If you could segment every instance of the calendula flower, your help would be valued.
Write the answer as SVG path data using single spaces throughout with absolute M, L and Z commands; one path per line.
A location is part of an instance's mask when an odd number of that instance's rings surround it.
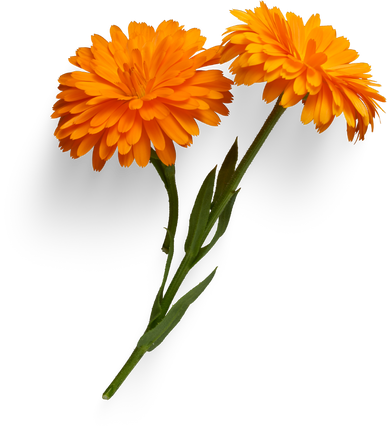
M 304 24 L 302 18 L 292 13 L 287 13 L 285 18 L 278 8 L 269 9 L 263 1 L 258 8 L 244 11 L 232 10 L 232 14 L 244 23 L 229 28 L 223 41 L 225 45 L 221 58 L 221 63 L 234 59 L 229 70 L 235 75 L 235 83 L 249 85 L 259 82 L 266 82 L 262 98 L 267 102 L 271 102 L 282 94 L 281 105 L 286 108 L 294 105 L 303 99 L 304 104 L 301 119 L 304 124 L 314 121 L 316 128 L 319 132 L 326 130 L 335 118 L 343 113 L 346 119 L 348 139 L 352 141 L 355 136 L 363 140 L 369 125 L 373 131 L 375 114 L 380 107 L 376 101 L 387 101 L 373 87 L 380 86 L 370 79 L 370 66 L 365 63 L 351 63 L 358 58 L 357 52 L 349 48 L 349 42 L 345 37 L 336 37 L 336 31 L 330 26 L 321 26 L 319 14 L 314 15 Z
M 98 35 L 92 36 L 92 48 L 79 48 L 74 56 L 69 59 L 72 64 L 84 70 L 64 74 L 59 79 L 59 100 L 54 106 L 53 118 L 60 118 L 55 134 L 60 141 L 59 147 L 64 151 L 70 151 L 72 158 L 78 158 L 93 149 L 93 168 L 99 172 L 118 148 L 119 163 L 123 166 L 130 166 L 134 158 L 139 166 L 146 166 L 150 160 L 151 142 L 162 162 L 167 165 L 174 164 L 176 156 L 173 142 L 185 147 L 192 143 L 192 136 L 199 133 L 197 120 L 210 125 L 218 125 L 220 121 L 218 114 L 227 115 L 229 109 L 223 104 L 231 102 L 231 80 L 225 78 L 220 70 L 197 70 L 205 66 L 219 63 L 218 47 L 203 49 L 205 39 L 198 29 L 185 30 L 176 21 L 164 21 L 156 29 L 143 23 L 130 22 L 128 31 L 129 38 L 116 26 L 111 27 L 111 43 Z

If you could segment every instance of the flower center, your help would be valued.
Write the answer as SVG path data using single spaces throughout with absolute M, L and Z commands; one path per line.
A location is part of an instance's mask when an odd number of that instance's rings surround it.
M 124 66 L 124 72 L 119 72 L 120 77 L 122 82 L 126 87 L 126 91 L 129 96 L 134 96 L 140 99 L 145 96 L 146 92 L 147 84 L 147 80 L 143 71 L 136 64 L 131 67 L 126 63 L 122 66 Z
M 135 91 L 135 94 L 140 98 L 141 98 L 146 95 L 145 94 L 146 84 L 147 84 L 145 79 L 139 71 L 136 71 L 134 67 L 131 67 L 129 71 L 130 76 L 133 87 Z

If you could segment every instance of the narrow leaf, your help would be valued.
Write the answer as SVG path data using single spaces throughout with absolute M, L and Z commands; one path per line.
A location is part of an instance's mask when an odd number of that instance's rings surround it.
M 202 185 L 197 196 L 191 213 L 187 238 L 185 244 L 185 253 L 192 252 L 195 256 L 201 246 L 200 241 L 203 233 L 206 227 L 209 215 L 215 179 L 215 176 L 216 166 L 207 176 Z
M 157 347 L 160 344 L 179 322 L 189 307 L 199 296 L 209 284 L 215 275 L 216 269 L 204 280 L 186 294 L 175 303 L 162 321 L 155 327 L 144 334 L 138 342 L 137 347 L 146 347 L 147 351 L 151 351 Z
M 236 138 L 234 143 L 227 154 L 221 167 L 218 175 L 217 180 L 216 187 L 213 200 L 211 207 L 213 207 L 216 202 L 222 194 L 226 186 L 235 170 L 236 163 L 238 158 L 238 143 Z
M 219 239 L 225 232 L 228 226 L 235 200 L 240 190 L 239 188 L 238 190 L 234 192 L 223 211 L 219 217 L 218 222 L 217 229 L 214 236 L 209 244 L 201 248 L 195 260 L 193 266 L 200 260 L 209 252 Z

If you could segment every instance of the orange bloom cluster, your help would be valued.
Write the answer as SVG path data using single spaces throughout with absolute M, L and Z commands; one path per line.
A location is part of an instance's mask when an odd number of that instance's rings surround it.
M 205 39 L 198 29 L 185 30 L 175 21 L 164 21 L 156 29 L 143 23 L 130 22 L 129 27 L 129 38 L 116 26 L 111 27 L 111 43 L 98 35 L 92 36 L 92 48 L 78 48 L 76 55 L 69 59 L 72 64 L 84 70 L 65 74 L 59 78 L 59 100 L 54 106 L 53 118 L 60 118 L 55 134 L 60 141 L 59 147 L 64 151 L 70 151 L 72 158 L 78 158 L 93 149 L 93 168 L 99 172 L 118 148 L 119 163 L 123 166 L 130 166 L 134 158 L 139 166 L 146 166 L 150 160 L 151 142 L 162 162 L 167 165 L 175 164 L 176 154 L 173 142 L 185 147 L 191 144 L 193 135 L 198 135 L 199 131 L 196 120 L 212 125 L 218 125 L 220 121 L 218 114 L 227 115 L 229 111 L 224 104 L 232 101 L 230 90 L 232 81 L 224 77 L 220 70 L 197 70 L 207 65 L 219 63 L 218 47 L 203 49 Z
M 375 114 L 380 107 L 376 101 L 385 102 L 385 98 L 372 88 L 379 85 L 370 79 L 370 66 L 365 63 L 350 63 L 358 58 L 357 52 L 349 48 L 349 42 L 345 37 L 336 37 L 336 31 L 330 26 L 321 26 L 319 14 L 313 15 L 305 25 L 300 17 L 292 13 L 287 13 L 285 18 L 278 8 L 269 9 L 263 1 L 258 8 L 244 12 L 235 10 L 230 12 L 244 23 L 229 28 L 223 41 L 225 45 L 221 58 L 221 63 L 234 59 L 229 70 L 235 75 L 235 83 L 249 85 L 259 82 L 267 82 L 262 97 L 267 102 L 271 102 L 282 94 L 281 105 L 286 108 L 296 104 L 308 95 L 303 108 L 301 120 L 305 125 L 313 120 L 319 133 L 326 130 L 335 118 L 343 113 L 347 123 L 348 140 L 353 140 L 354 136 L 363 140 L 369 124 L 373 130 Z

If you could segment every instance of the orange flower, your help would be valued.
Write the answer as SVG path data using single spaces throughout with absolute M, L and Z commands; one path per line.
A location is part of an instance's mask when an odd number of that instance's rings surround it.
M 129 27 L 129 38 L 116 26 L 111 27 L 111 43 L 98 35 L 92 36 L 92 48 L 79 48 L 74 56 L 68 61 L 84 70 L 65 74 L 59 78 L 59 100 L 54 106 L 53 118 L 60 118 L 55 134 L 60 141 L 59 147 L 64 151 L 70 151 L 72 158 L 78 158 L 93 149 L 93 168 L 99 172 L 118 147 L 118 155 L 121 166 L 130 166 L 134 158 L 139 166 L 146 166 L 150 160 L 151 141 L 162 162 L 167 165 L 174 164 L 176 156 L 173 141 L 184 147 L 192 144 L 192 135 L 199 135 L 196 119 L 213 126 L 218 125 L 220 120 L 217 114 L 228 115 L 228 110 L 224 104 L 232 101 L 230 90 L 232 81 L 224 77 L 220 70 L 196 70 L 204 66 L 219 63 L 218 46 L 204 51 L 205 40 L 198 29 L 185 30 L 176 22 L 164 21 L 156 29 L 143 23 L 130 22 Z
M 270 103 L 282 93 L 281 105 L 286 108 L 296 104 L 308 95 L 302 113 L 301 119 L 304 124 L 314 121 L 317 130 L 321 132 L 327 129 L 335 117 L 343 113 L 346 119 L 348 139 L 352 141 L 355 135 L 363 141 L 369 123 L 373 131 L 375 114 L 380 107 L 376 101 L 386 102 L 385 98 L 372 88 L 379 85 L 370 79 L 370 66 L 365 63 L 350 63 L 358 58 L 357 52 L 349 48 L 349 41 L 343 37 L 336 37 L 336 31 L 330 26 L 321 26 L 319 14 L 313 15 L 305 25 L 300 17 L 292 13 L 287 13 L 285 18 L 278 8 L 269 9 L 263 1 L 259 7 L 245 12 L 235 10 L 230 12 L 246 24 L 237 25 L 229 28 L 223 41 L 224 45 L 220 63 L 226 62 L 236 57 L 229 70 L 235 75 L 235 83 L 250 85 L 257 82 L 267 82 L 263 94 L 263 99 Z

